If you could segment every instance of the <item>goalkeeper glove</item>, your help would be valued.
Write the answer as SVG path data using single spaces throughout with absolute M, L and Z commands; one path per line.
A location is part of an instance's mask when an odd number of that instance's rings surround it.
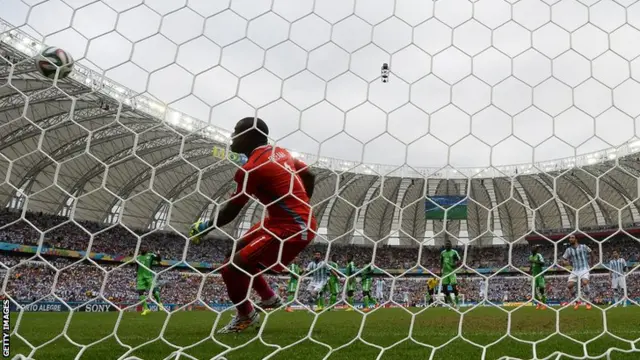
M 199 244 L 202 236 L 204 236 L 206 231 L 208 227 L 208 222 L 206 221 L 198 221 L 195 223 L 191 225 L 189 232 L 189 238 L 190 236 L 192 242 L 196 244 Z

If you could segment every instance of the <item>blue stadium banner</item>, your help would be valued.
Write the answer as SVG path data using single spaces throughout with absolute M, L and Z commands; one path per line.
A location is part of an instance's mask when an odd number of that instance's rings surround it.
M 462 220 L 467 219 L 467 196 L 447 195 L 443 195 L 441 196 L 433 196 L 425 198 L 425 213 L 426 219 L 437 220 L 441 220 L 445 218 L 445 212 L 447 220 Z

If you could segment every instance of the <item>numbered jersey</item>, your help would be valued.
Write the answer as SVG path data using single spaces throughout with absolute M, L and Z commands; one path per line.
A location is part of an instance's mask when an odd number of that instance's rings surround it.
M 255 149 L 250 155 L 246 163 L 235 173 L 236 190 L 232 196 L 232 201 L 244 205 L 252 197 L 257 199 L 261 204 L 267 205 L 268 223 L 285 223 L 296 224 L 302 227 L 308 223 L 312 215 L 308 197 L 298 172 L 306 171 L 307 165 L 295 158 L 285 149 L 269 145 L 265 145 Z

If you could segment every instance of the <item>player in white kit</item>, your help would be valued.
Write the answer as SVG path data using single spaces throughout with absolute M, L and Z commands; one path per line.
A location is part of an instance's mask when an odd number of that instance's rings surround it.
M 305 270 L 305 274 L 310 274 L 312 279 L 306 290 L 309 291 L 314 302 L 316 302 L 316 310 L 321 311 L 324 306 L 324 300 L 323 291 L 328 281 L 329 268 L 324 260 L 322 260 L 322 253 L 317 250 L 314 254 L 314 259 L 307 266 Z
M 480 303 L 486 300 L 485 290 L 486 282 L 484 279 L 480 279 L 478 284 L 479 286 L 479 298 L 478 302 Z
M 614 296 L 615 306 L 618 306 L 621 297 L 620 294 L 624 295 L 624 289 L 626 288 L 625 273 L 627 266 L 625 259 L 621 258 L 617 250 L 612 253 L 612 258 L 609 262 L 608 267 L 611 272 L 612 289 Z M 626 306 L 626 301 L 625 299 L 623 306 L 627 307 Z
M 572 233 L 569 237 L 570 246 L 564 252 L 563 257 L 565 266 L 570 264 L 572 266 L 572 270 L 568 280 L 568 289 L 570 294 L 573 299 L 578 299 L 574 306 L 576 311 L 579 307 L 581 297 L 584 301 L 589 301 L 590 291 L 589 282 L 590 276 L 589 272 L 590 264 L 590 260 L 592 260 L 593 254 L 590 248 L 583 244 L 579 244 L 576 237 Z M 582 282 L 580 287 L 579 285 L 577 295 L 574 291 L 578 281 Z M 591 305 L 587 302 L 586 306 L 587 310 L 591 310 Z
M 384 280 L 378 278 L 375 283 L 375 297 L 378 303 L 380 303 L 384 297 Z
M 408 289 L 404 289 L 404 297 L 403 301 L 406 307 L 409 307 L 410 305 L 410 295 L 408 291 Z

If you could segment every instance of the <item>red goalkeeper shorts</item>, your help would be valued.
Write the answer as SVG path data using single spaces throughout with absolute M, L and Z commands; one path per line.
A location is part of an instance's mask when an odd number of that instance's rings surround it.
M 254 224 L 244 236 L 239 241 L 239 246 L 243 246 L 237 253 L 243 259 L 244 263 L 265 268 L 269 268 L 276 264 L 271 270 L 276 272 L 280 272 L 290 264 L 300 252 L 306 248 L 314 239 L 317 228 L 317 224 L 315 218 L 313 218 L 309 227 L 301 231 L 301 227 L 289 224 L 269 223 L 265 221 L 264 225 L 261 223 Z

